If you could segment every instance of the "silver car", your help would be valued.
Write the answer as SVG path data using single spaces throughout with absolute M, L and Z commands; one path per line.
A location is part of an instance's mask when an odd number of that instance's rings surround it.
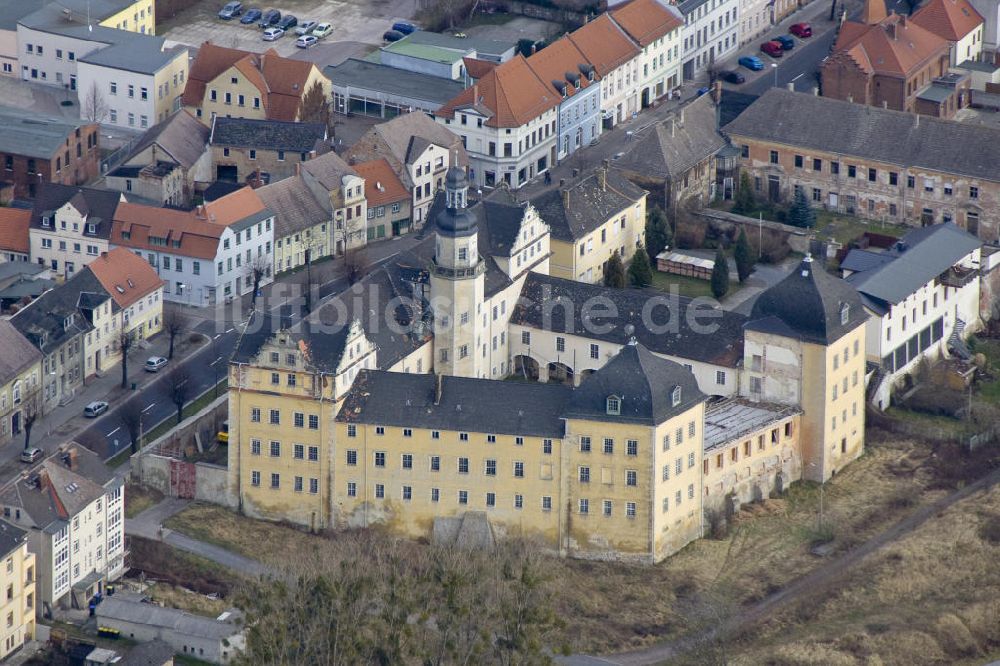
M 163 357 L 150 357 L 145 363 L 144 367 L 147 372 L 157 372 L 161 368 L 167 363 L 167 359 Z
M 84 416 L 90 418 L 95 418 L 107 411 L 109 404 L 105 401 L 94 401 L 85 406 L 84 411 Z

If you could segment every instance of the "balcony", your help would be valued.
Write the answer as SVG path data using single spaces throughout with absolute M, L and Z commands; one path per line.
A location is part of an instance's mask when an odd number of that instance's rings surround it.
M 957 266 L 953 266 L 937 277 L 937 283 L 942 286 L 957 288 L 963 287 L 971 283 L 978 277 L 978 272 L 974 269 Z

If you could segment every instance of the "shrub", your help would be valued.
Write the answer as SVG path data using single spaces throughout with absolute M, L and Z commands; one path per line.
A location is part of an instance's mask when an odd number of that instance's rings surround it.
M 773 229 L 761 229 L 748 233 L 748 239 L 751 249 L 751 257 L 755 258 L 759 256 L 761 262 L 771 264 L 777 263 L 785 259 L 791 253 L 791 248 L 786 241 L 784 233 Z
M 981 523 L 978 530 L 978 534 L 981 539 L 995 545 L 1000 544 L 1000 515 L 991 515 Z
M 684 215 L 677 218 L 674 239 L 676 247 L 683 249 L 694 249 L 704 247 L 706 232 L 705 225 L 700 223 L 689 216 Z

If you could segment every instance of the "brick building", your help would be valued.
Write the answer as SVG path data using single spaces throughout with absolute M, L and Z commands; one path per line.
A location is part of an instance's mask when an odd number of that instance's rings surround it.
M 951 43 L 944 37 L 934 33 L 905 16 L 886 13 L 884 0 L 866 0 L 860 22 L 846 21 L 841 28 L 831 54 L 821 66 L 822 94 L 827 97 L 898 110 L 949 118 L 959 109 L 968 105 L 970 80 L 967 76 L 949 74 Z
M 800 187 L 814 206 L 867 218 L 922 226 L 950 221 L 987 241 L 996 241 L 1000 235 L 1000 156 L 994 148 L 1000 144 L 1000 130 L 850 103 L 772 88 L 723 129 L 740 152 L 741 168 L 748 170 L 759 195 L 777 201 L 789 201 Z
M 96 178 L 99 167 L 99 139 L 98 124 L 70 121 L 60 118 L 41 116 L 34 112 L 0 106 L 0 124 L 4 129 L 0 137 L 0 201 L 8 202 L 12 199 L 34 198 L 40 182 L 51 182 L 69 185 L 79 185 Z
M 215 178 L 221 181 L 244 183 L 259 172 L 265 182 L 273 182 L 296 175 L 297 165 L 329 151 L 326 125 L 320 123 L 300 122 L 240 118 L 217 116 L 212 119 L 209 141 Z

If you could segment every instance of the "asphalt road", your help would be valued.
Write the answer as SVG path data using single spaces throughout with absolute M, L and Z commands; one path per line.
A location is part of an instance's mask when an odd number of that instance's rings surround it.
M 765 92 L 768 88 L 777 86 L 784 87 L 790 82 L 794 83 L 796 91 L 809 93 L 818 83 L 816 76 L 822 61 L 829 53 L 836 36 L 836 31 L 831 28 L 824 33 L 805 40 L 796 38 L 796 46 L 778 61 L 760 53 L 755 54 L 765 63 L 765 70 L 760 77 L 741 86 L 726 86 L 732 89 L 749 94 L 759 95 Z M 772 68 L 770 63 L 778 63 L 778 68 Z M 745 67 L 739 70 L 746 74 Z

